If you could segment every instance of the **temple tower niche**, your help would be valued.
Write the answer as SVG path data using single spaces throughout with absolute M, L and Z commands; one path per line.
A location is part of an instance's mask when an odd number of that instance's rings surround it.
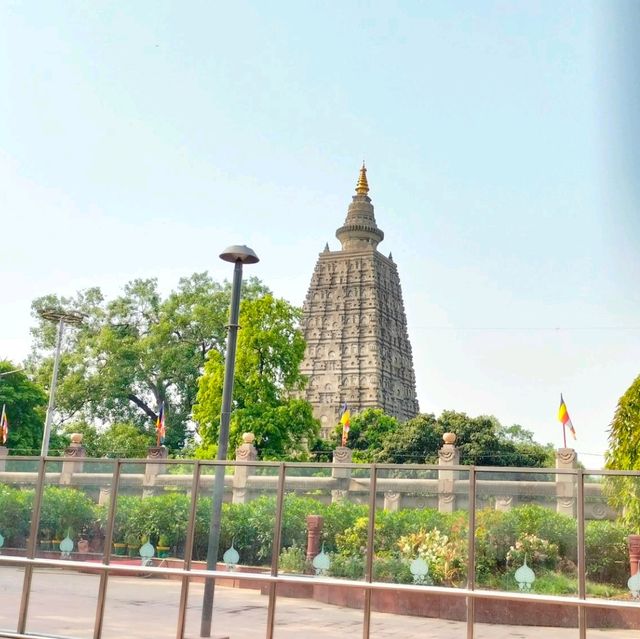
M 315 416 L 320 419 L 323 437 L 327 437 L 339 420 L 341 406 L 346 402 L 353 414 L 367 408 L 379 408 L 402 421 L 412 418 L 418 413 L 412 355 L 398 272 L 391 255 L 384 257 L 376 248 L 385 235 L 377 226 L 369 193 L 366 168 L 363 163 L 344 225 L 335 232 L 342 246 L 341 250 L 331 252 L 327 243 L 317 261 L 303 309 L 302 328 L 307 346 L 301 370 L 310 380 L 303 394 L 313 407 Z

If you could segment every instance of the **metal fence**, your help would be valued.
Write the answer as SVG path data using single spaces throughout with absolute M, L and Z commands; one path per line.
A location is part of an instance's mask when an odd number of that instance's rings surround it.
M 141 498 L 147 505 L 162 504 L 167 512 L 164 525 L 174 533 L 168 556 L 159 556 L 160 530 L 149 530 L 148 539 L 132 558 L 118 555 L 115 548 L 130 495 L 128 478 L 145 471 L 150 460 L 84 460 L 86 479 L 71 486 L 59 486 L 61 458 L 10 458 L 0 488 L 0 637 L 196 637 L 202 634 L 203 582 L 215 585 L 212 621 L 212 637 L 339 637 L 355 633 L 365 637 L 479 637 L 491 635 L 494 624 L 518 626 L 519 637 L 559 636 L 586 638 L 592 630 L 600 636 L 640 637 L 640 605 L 625 588 L 630 564 L 613 567 L 626 578 L 613 584 L 598 583 L 597 560 L 621 552 L 603 527 L 586 541 L 585 509 L 595 506 L 586 486 L 597 481 L 614 485 L 621 478 L 640 488 L 640 473 L 556 468 L 551 473 L 565 480 L 568 516 L 552 513 L 552 526 L 564 526 L 564 555 L 549 575 L 558 582 L 539 594 L 530 589 L 537 561 L 546 561 L 536 549 L 545 535 L 515 529 L 525 546 L 512 545 L 512 567 L 524 570 L 493 575 L 483 564 L 500 542 L 500 501 L 486 491 L 487 483 L 504 473 L 532 479 L 551 470 L 454 466 L 447 469 L 468 494 L 454 503 L 449 518 L 438 509 L 426 509 L 439 489 L 431 480 L 438 475 L 438 466 L 348 464 L 350 482 L 357 482 L 360 490 L 336 494 L 334 483 L 310 492 L 305 477 L 335 477 L 337 465 L 280 463 L 158 460 L 169 474 L 180 471 L 182 479 L 175 485 L 158 487 Z M 216 466 L 225 465 L 227 477 L 250 467 L 254 478 L 253 512 L 243 511 L 240 503 L 222 511 L 223 528 L 236 531 L 237 538 L 224 538 L 217 559 L 228 550 L 214 571 L 205 568 L 201 538 L 207 534 L 207 499 L 211 497 Z M 103 505 L 95 514 L 95 525 L 77 531 L 78 501 L 78 492 L 89 502 Z M 391 480 L 404 482 L 412 506 L 390 511 L 388 488 Z M 324 537 L 329 546 L 336 537 L 355 551 L 351 557 L 321 545 Z M 307 518 L 315 502 L 326 529 L 312 530 Z M 308 558 L 301 573 L 292 572 L 290 558 L 306 552 Z M 34 488 L 25 488 L 25 475 L 37 472 Z M 1 497 L 13 491 L 12 514 Z M 47 534 L 65 534 L 65 540 L 48 541 Z M 610 498 L 604 493 L 596 498 L 608 509 Z M 20 516 L 28 518 L 23 536 L 19 530 Z M 440 631 L 432 624 L 447 619 L 446 629 Z M 351 512 L 347 534 L 340 522 Z M 343 503 L 343 510 L 327 510 L 327 505 Z M 523 511 L 523 517 L 537 517 L 535 510 Z M 356 519 L 347 506 L 359 508 Z M 524 489 L 519 503 L 528 503 Z M 419 518 L 433 511 L 432 520 Z M 92 464 L 99 473 L 86 472 Z M 555 506 L 557 493 L 548 497 Z

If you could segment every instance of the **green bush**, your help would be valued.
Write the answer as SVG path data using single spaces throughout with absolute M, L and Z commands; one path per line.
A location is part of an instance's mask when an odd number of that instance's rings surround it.
M 625 587 L 629 575 L 629 560 L 627 542 L 627 537 L 630 533 L 630 529 L 622 523 L 607 521 L 590 521 L 586 523 L 585 534 L 586 576 L 600 582 L 606 582 Z
M 33 498 L 33 490 L 23 489 L 15 489 L 5 485 L 0 485 L 0 533 L 4 538 L 4 543 L 5 547 L 24 547 L 29 533 L 31 515 Z
M 48 486 L 44 488 L 40 517 L 40 529 L 42 537 L 54 536 L 62 540 L 68 533 L 72 537 L 77 537 L 86 529 L 94 526 L 99 518 L 99 512 L 94 501 L 81 491 L 71 488 L 62 488 L 54 486 Z

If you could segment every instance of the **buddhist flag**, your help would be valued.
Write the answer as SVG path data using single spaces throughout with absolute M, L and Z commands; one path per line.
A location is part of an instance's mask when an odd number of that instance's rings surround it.
M 342 405 L 340 422 L 342 425 L 342 439 L 341 444 L 343 447 L 347 445 L 348 435 L 350 428 L 350 412 L 346 403 L 346 402 Z
M 561 393 L 561 400 L 558 413 L 558 418 L 565 428 L 568 427 L 574 439 L 576 439 L 576 435 L 574 427 L 569 416 L 567 408 Z
M 0 419 L 0 440 L 3 445 L 7 442 L 9 429 L 8 420 L 6 412 L 6 405 L 3 404 L 2 412 Z
M 157 445 L 159 446 L 164 439 L 166 434 L 165 421 L 164 407 L 164 403 L 162 403 L 157 417 L 156 424 Z

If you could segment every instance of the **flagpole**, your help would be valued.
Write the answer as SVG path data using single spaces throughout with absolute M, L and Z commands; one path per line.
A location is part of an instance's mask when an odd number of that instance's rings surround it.
M 563 422 L 562 427 L 563 425 L 563 432 L 564 448 L 567 448 L 566 429 L 566 426 Z

